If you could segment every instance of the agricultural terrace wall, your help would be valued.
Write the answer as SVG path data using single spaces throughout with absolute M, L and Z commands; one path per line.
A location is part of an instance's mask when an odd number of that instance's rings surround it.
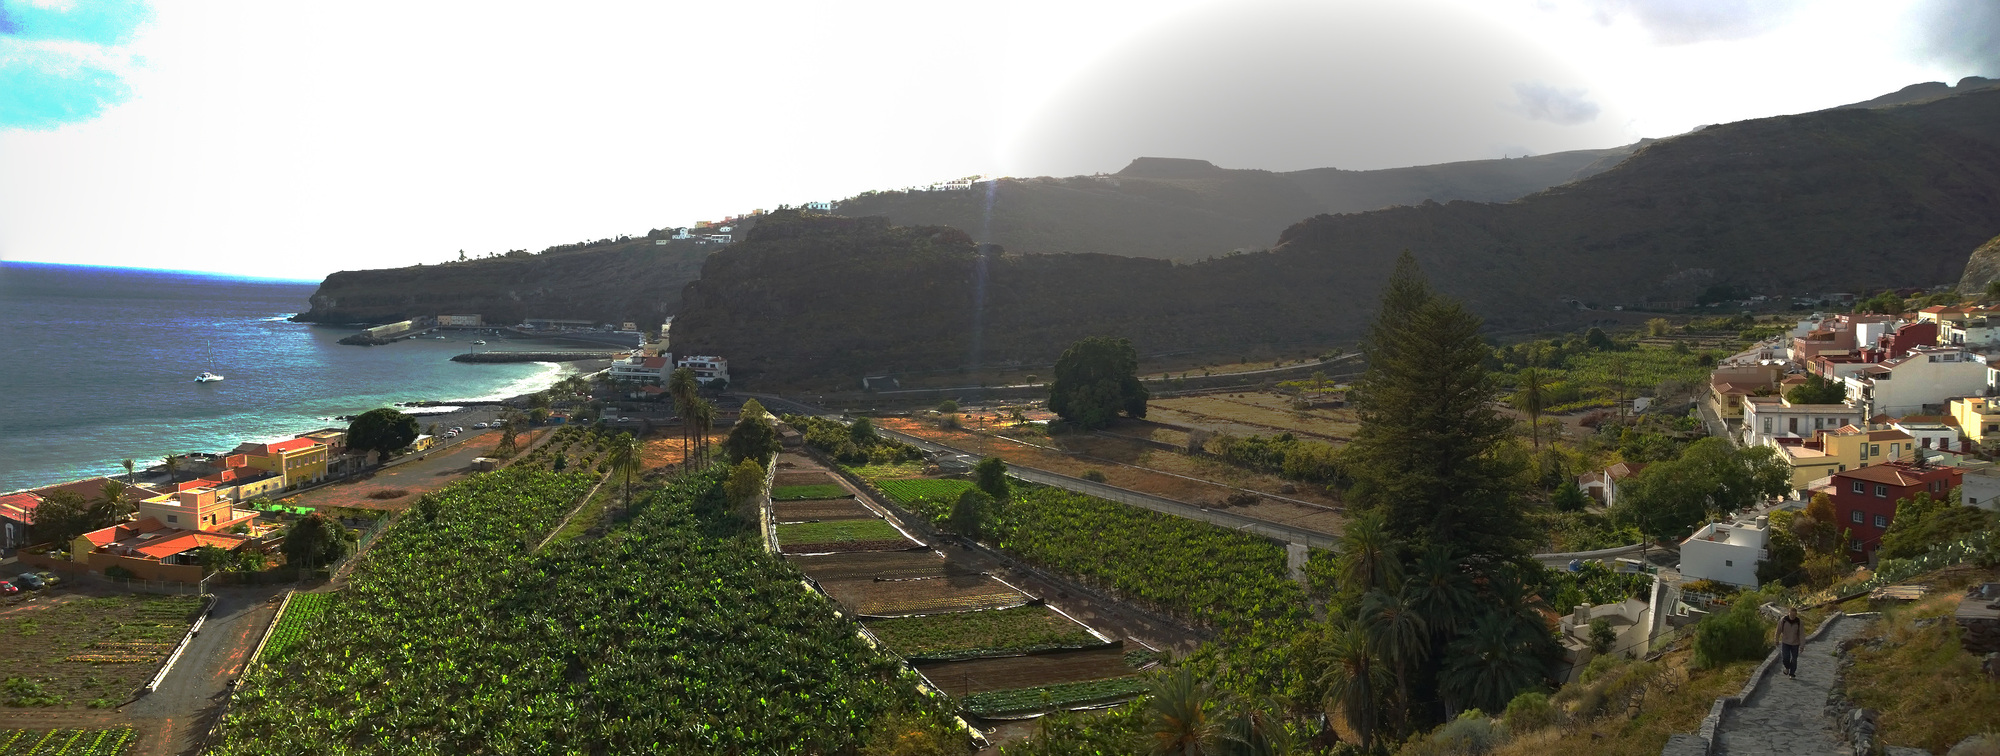
M 203 577 L 203 568 L 198 565 L 171 565 L 152 560 L 140 559 L 109 554 L 93 553 L 86 556 L 86 563 L 91 571 L 101 573 L 113 566 L 121 567 L 131 572 L 136 579 L 187 582 L 200 582 Z

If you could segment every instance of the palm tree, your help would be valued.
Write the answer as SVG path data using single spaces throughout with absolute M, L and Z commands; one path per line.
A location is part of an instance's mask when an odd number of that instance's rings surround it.
M 691 413 L 698 398 L 699 384 L 692 368 L 680 368 L 671 372 L 665 388 L 673 399 L 676 413 L 682 420 L 682 436 L 684 452 L 688 452 L 684 458 L 684 463 L 690 462 L 692 457 L 691 449 L 693 442 L 691 438 Z
M 1360 593 L 1372 590 L 1395 591 L 1401 582 L 1401 565 L 1396 553 L 1398 547 L 1387 530 L 1382 514 L 1378 512 L 1369 512 L 1349 522 L 1342 539 L 1343 550 L 1339 557 L 1339 570 L 1343 590 Z
M 1411 608 L 1426 619 L 1429 630 L 1440 642 L 1457 633 L 1463 619 L 1474 613 L 1477 600 L 1471 581 L 1448 545 L 1439 544 L 1428 549 L 1416 562 L 1407 586 Z
M 633 475 L 639 471 L 642 463 L 642 447 L 638 440 L 629 433 L 623 433 L 611 440 L 607 459 L 613 472 L 623 474 L 626 506 L 629 507 Z
M 164 465 L 167 471 L 169 478 L 168 483 L 171 484 L 177 482 L 177 474 L 180 464 L 178 458 L 173 455 L 168 455 L 163 458 Z
M 127 484 L 133 484 L 133 476 L 135 469 L 135 461 L 131 459 L 124 459 L 121 464 L 127 472 Z
M 1284 726 L 1284 713 L 1292 708 L 1287 700 L 1279 697 L 1271 697 L 1244 708 L 1225 722 L 1221 736 L 1222 752 L 1230 756 L 1288 756 L 1299 747 L 1291 732 Z
M 1381 686 L 1382 669 L 1376 659 L 1364 634 L 1352 628 L 1338 628 L 1329 637 L 1328 656 L 1330 663 L 1320 679 L 1327 692 L 1328 714 L 1342 716 L 1359 737 L 1362 750 L 1366 751 L 1372 748 L 1378 716 L 1377 692 Z
M 1149 681 L 1148 714 L 1144 737 L 1147 744 L 1147 752 L 1153 756 L 1200 756 L 1214 752 L 1223 724 L 1216 716 L 1218 707 L 1214 691 L 1196 678 L 1192 670 L 1186 666 L 1157 676 Z
M 1539 422 L 1545 401 L 1545 382 L 1539 370 L 1531 367 L 1521 372 L 1519 389 L 1515 396 L 1515 405 L 1529 415 L 1531 432 L 1534 448 L 1539 452 Z
M 1406 732 L 1410 724 L 1408 676 L 1411 666 L 1429 655 L 1429 639 L 1425 619 L 1413 608 L 1408 591 L 1393 594 L 1382 590 L 1368 592 L 1362 601 L 1360 615 L 1362 624 L 1377 655 L 1391 664 L 1397 683 L 1397 720 L 1399 729 Z
M 113 519 L 121 518 L 132 510 L 125 495 L 127 486 L 114 480 L 106 479 L 103 484 L 99 497 L 92 502 L 95 508 L 100 508 L 103 512 L 108 512 Z
M 690 420 L 699 448 L 699 454 L 704 467 L 709 463 L 708 451 L 710 435 L 713 429 L 716 415 L 716 406 L 707 400 L 697 398 L 692 408 Z
M 1503 611 L 1490 612 L 1474 623 L 1470 632 L 1451 644 L 1446 663 L 1439 676 L 1439 691 L 1457 708 L 1479 708 L 1484 711 L 1499 711 L 1518 693 L 1539 684 L 1546 671 L 1528 636 L 1533 628 L 1524 628 L 1515 616 Z

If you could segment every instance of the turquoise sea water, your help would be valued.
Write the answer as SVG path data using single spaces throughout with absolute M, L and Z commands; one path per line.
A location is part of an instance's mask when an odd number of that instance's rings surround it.
M 316 284 L 152 271 L 0 262 L 0 492 L 122 470 L 120 460 L 130 458 L 145 466 L 170 453 L 226 450 L 245 440 L 266 440 L 337 423 L 328 419 L 401 401 L 495 398 L 539 390 L 566 374 L 561 366 L 546 363 L 462 364 L 447 359 L 468 348 L 469 334 L 446 341 L 418 339 L 380 347 L 344 346 L 335 342 L 355 329 L 307 326 L 284 320 L 304 308 Z M 199 385 L 192 378 L 212 365 L 227 379 Z

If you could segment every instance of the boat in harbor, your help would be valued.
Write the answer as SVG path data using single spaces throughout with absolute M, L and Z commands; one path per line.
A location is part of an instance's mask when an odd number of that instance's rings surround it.
M 203 383 L 221 381 L 225 379 L 224 376 L 208 371 L 203 371 L 195 377 L 194 381 L 198 383 Z

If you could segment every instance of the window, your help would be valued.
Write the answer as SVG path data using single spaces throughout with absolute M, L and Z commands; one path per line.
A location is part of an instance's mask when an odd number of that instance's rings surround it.
M 1889 523 L 1888 518 L 1883 515 L 1874 515 L 1874 526 L 1877 528 L 1887 528 Z
M 1862 545 L 1862 541 L 1859 539 L 1852 539 L 1850 543 L 1850 550 L 1856 552 L 1860 552 L 1863 550 Z
M 1856 494 L 1865 494 L 1866 492 L 1865 484 L 1857 481 L 1852 484 L 1852 491 Z
M 1773 423 L 1771 418 L 1765 417 L 1762 424 L 1764 434 L 1769 435 L 1772 431 Z
M 1851 511 L 1851 520 L 1855 523 L 1862 523 L 1864 520 L 1864 516 L 1862 512 L 1858 510 Z
M 1884 484 L 1877 484 L 1875 487 L 1875 495 L 1879 498 L 1887 498 L 1889 494 L 1889 487 Z
M 177 523 L 177 515 L 168 515 L 166 520 L 170 523 Z
M 1926 449 L 1931 448 L 1932 444 L 1932 440 L 1930 437 L 1926 437 L 1921 440 L 1921 446 Z
M 1733 567 L 1733 560 L 1725 560 L 1725 566 L 1729 567 Z
M 1796 435 L 1798 431 L 1798 417 L 1791 417 L 1788 424 L 1789 432 L 1794 435 Z
M 1869 444 L 1868 455 L 1877 456 L 1881 454 L 1880 444 Z

